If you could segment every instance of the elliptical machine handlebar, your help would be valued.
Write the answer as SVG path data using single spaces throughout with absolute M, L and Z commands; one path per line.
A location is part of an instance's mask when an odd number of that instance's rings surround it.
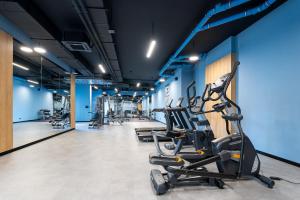
M 188 106 L 189 112 L 195 115 L 201 114 L 203 112 L 203 108 L 204 104 L 202 102 L 202 97 L 200 96 L 196 96 L 196 88 L 195 86 L 196 82 L 194 81 L 192 81 L 187 88 Z M 192 96 L 190 92 L 192 88 Z
M 241 62 L 237 61 L 234 64 L 231 72 L 222 76 L 221 78 L 216 81 L 218 82 L 206 84 L 204 92 L 203 92 L 202 96 L 196 97 L 195 81 L 194 81 L 189 85 L 187 89 L 187 93 L 189 101 L 189 106 L 188 106 L 191 113 L 196 114 L 203 114 L 207 113 L 216 112 L 218 111 L 214 109 L 206 111 L 203 110 L 204 107 L 206 102 L 211 101 L 217 101 L 221 99 L 221 97 L 223 97 L 231 104 L 235 107 L 237 108 L 237 114 L 241 114 L 241 110 L 240 107 L 231 100 L 228 98 L 226 93 L 229 86 L 237 71 L 237 69 L 240 63 Z M 192 109 L 196 107 L 200 108 L 197 112 Z M 191 97 L 190 92 L 191 88 L 193 88 L 193 94 Z M 216 98 L 213 94 L 217 94 Z M 201 105 L 197 106 L 198 102 Z

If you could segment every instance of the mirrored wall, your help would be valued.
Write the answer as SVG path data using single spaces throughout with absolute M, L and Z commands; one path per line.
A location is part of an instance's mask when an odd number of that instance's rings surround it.
M 13 75 L 13 142 L 13 148 L 17 147 L 39 140 L 70 129 L 70 98 L 69 94 L 70 82 L 70 75 L 55 64 L 43 57 L 43 53 L 30 50 L 15 40 L 14 42 Z

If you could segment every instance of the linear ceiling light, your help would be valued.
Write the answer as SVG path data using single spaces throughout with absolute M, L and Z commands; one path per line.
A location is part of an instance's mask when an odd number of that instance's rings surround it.
M 101 64 L 98 65 L 102 73 L 106 73 L 106 71 L 103 65 Z
M 150 43 L 147 53 L 146 57 L 149 58 L 150 58 L 153 52 L 156 45 L 156 41 L 154 40 L 153 39 Z
M 21 46 L 20 49 L 22 51 L 27 53 L 31 53 L 34 51 L 30 48 L 25 46 Z
M 26 67 L 16 63 L 13 63 L 13 65 L 24 70 L 28 71 L 30 69 Z
M 39 84 L 39 82 L 28 79 L 27 82 L 29 82 L 35 84 Z
M 46 49 L 45 49 L 41 47 L 34 47 L 34 51 L 40 54 L 45 54 L 46 53 Z

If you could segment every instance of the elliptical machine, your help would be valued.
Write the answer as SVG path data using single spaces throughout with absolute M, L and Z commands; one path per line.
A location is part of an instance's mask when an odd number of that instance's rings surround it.
M 215 138 L 209 122 L 206 118 L 204 114 L 201 113 L 201 102 L 197 100 L 202 97 L 196 97 L 195 81 L 192 81 L 187 88 L 188 106 L 186 107 L 182 106 L 183 97 L 180 97 L 175 107 L 168 107 L 164 109 L 160 109 L 160 112 L 164 112 L 167 126 L 167 130 L 164 132 L 152 132 L 155 145 L 157 153 L 150 156 L 154 159 L 158 154 L 158 159 L 160 156 L 169 155 L 184 154 L 186 159 L 190 162 L 194 162 L 198 160 L 200 155 L 202 158 L 207 157 L 212 155 L 211 142 Z M 172 143 L 165 143 L 164 146 L 166 150 L 173 150 L 168 152 L 162 150 L 158 138 L 160 137 L 168 138 L 172 139 Z M 180 125 L 180 129 L 173 130 L 170 121 L 171 115 L 174 116 Z M 183 148 L 188 148 L 188 150 L 184 152 Z
M 212 141 L 212 149 L 213 155 L 204 158 L 199 156 L 198 161 L 190 164 L 183 154 L 172 156 L 149 157 L 150 163 L 163 166 L 167 173 L 163 173 L 159 170 L 153 169 L 150 174 L 152 185 L 157 195 L 163 194 L 167 192 L 169 188 L 184 185 L 203 185 L 216 186 L 222 189 L 224 185 L 223 179 L 256 178 L 272 189 L 275 184 L 273 180 L 260 174 L 260 160 L 253 145 L 248 137 L 243 131 L 241 125 L 241 121 L 243 118 L 240 107 L 227 97 L 226 93 L 229 85 L 236 73 L 239 62 L 236 62 L 233 67 L 232 72 L 224 75 L 215 82 L 211 84 L 207 84 L 203 96 L 197 100 L 201 102 L 200 108 L 203 109 L 206 102 L 211 101 L 216 101 L 220 100 L 221 102 L 214 105 L 212 110 L 202 111 L 201 114 L 213 112 L 220 112 L 226 123 L 226 129 L 229 135 Z M 209 172 L 204 166 L 211 163 L 216 163 L 219 172 Z

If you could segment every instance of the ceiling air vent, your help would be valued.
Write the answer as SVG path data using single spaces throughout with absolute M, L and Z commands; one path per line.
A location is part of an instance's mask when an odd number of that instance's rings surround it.
M 91 52 L 91 47 L 90 49 L 89 43 L 90 43 L 88 39 L 83 32 L 64 32 L 64 36 L 62 42 L 66 48 L 70 50 L 71 51 L 89 52 Z

